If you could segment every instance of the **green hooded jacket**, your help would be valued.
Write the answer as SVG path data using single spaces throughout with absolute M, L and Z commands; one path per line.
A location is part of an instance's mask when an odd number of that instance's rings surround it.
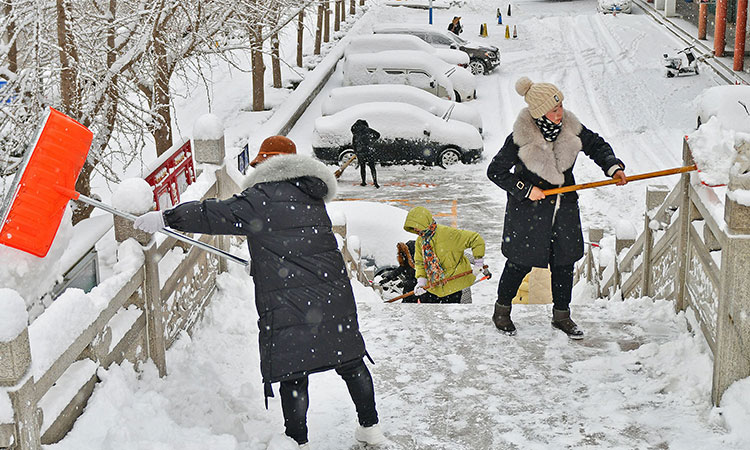
M 471 264 L 464 253 L 465 249 L 471 248 L 474 258 L 483 258 L 485 251 L 485 243 L 482 237 L 476 232 L 458 229 L 438 224 L 432 242 L 433 249 L 446 278 L 464 272 L 472 270 Z M 408 213 L 404 225 L 405 231 L 417 234 L 421 230 L 427 229 L 434 220 L 430 211 L 423 207 L 415 207 Z M 433 294 L 442 297 L 452 294 L 472 285 L 476 279 L 473 274 L 470 274 L 428 289 Z M 423 241 L 421 235 L 416 240 L 414 257 L 416 277 L 427 277 L 424 265 L 423 248 Z

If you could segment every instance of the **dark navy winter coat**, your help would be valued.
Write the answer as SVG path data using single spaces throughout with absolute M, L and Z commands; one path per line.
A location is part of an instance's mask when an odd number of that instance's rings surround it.
M 583 242 L 577 192 L 573 192 L 548 196 L 540 201 L 531 201 L 526 197 L 535 185 L 543 190 L 576 184 L 573 174 L 573 167 L 579 152 L 583 152 L 602 168 L 606 175 L 610 175 L 618 168 L 624 168 L 624 164 L 616 158 L 610 145 L 597 134 L 583 126 L 571 112 L 564 111 L 562 130 L 554 142 L 546 142 L 527 109 L 523 109 L 516 120 L 513 130 L 488 167 L 487 176 L 496 184 L 507 192 L 502 248 L 503 254 L 512 262 L 521 265 L 535 267 L 546 267 L 550 262 L 550 250 L 554 244 L 554 265 L 571 265 L 583 256 Z
M 376 140 L 380 138 L 380 133 L 369 127 L 367 122 L 363 119 L 359 119 L 352 125 L 351 130 L 353 136 L 352 143 L 353 150 L 356 155 L 360 163 L 371 161 L 375 159 L 375 151 L 373 144 Z
M 313 372 L 328 370 L 348 361 L 363 357 L 366 353 L 363 339 L 358 329 L 357 314 L 353 293 L 324 202 L 335 195 L 336 179 L 324 164 L 302 155 L 278 155 L 260 163 L 250 177 L 247 190 L 226 200 L 210 200 L 182 204 L 164 213 L 166 224 L 174 229 L 189 232 L 218 235 L 239 235 L 247 237 L 251 259 L 250 273 L 254 279 L 259 332 L 261 371 L 266 387 L 266 394 L 271 396 L 270 383 L 295 378 Z

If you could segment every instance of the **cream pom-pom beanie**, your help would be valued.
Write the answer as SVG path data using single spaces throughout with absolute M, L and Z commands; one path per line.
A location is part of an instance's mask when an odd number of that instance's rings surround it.
M 529 106 L 529 112 L 534 119 L 540 118 L 561 103 L 564 98 L 562 92 L 554 85 L 550 83 L 534 83 L 527 77 L 522 77 L 516 81 L 515 87 L 518 94 L 524 97 L 526 102 Z

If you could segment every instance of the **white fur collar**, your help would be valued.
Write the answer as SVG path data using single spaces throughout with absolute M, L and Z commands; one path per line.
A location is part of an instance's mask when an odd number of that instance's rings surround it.
M 519 113 L 513 128 L 513 140 L 519 147 L 519 157 L 525 166 L 531 171 L 552 184 L 560 185 L 564 183 L 564 172 L 572 167 L 582 146 L 581 140 L 578 136 L 582 129 L 581 123 L 571 112 L 564 110 L 560 134 L 554 142 L 549 142 L 545 140 L 526 107 Z
M 291 154 L 289 155 L 276 155 L 258 164 L 250 175 L 245 178 L 244 189 L 260 183 L 282 181 L 308 176 L 318 178 L 324 182 L 328 188 L 328 192 L 324 198 L 324 202 L 329 202 L 335 197 L 337 188 L 337 181 L 334 175 L 325 164 L 308 156 L 297 154 Z

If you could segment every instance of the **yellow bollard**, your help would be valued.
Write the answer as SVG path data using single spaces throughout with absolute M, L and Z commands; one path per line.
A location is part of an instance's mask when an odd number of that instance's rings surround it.
M 509 25 L 506 24 L 505 35 L 505 39 L 510 39 L 510 32 Z

